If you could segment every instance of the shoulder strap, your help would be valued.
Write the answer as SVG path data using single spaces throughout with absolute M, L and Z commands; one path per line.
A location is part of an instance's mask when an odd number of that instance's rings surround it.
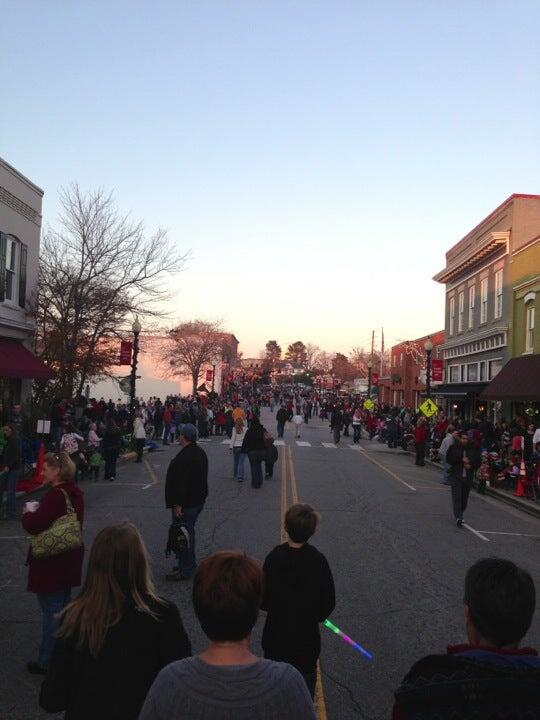
M 69 496 L 65 490 L 61 488 L 59 488 L 60 490 L 63 494 L 65 499 L 66 505 L 66 512 L 67 514 L 71 514 L 75 512 Z

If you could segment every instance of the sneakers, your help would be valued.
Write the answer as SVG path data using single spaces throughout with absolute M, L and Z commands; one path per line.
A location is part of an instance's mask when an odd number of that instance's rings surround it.
M 456 520 L 456 525 L 459 529 L 460 528 L 463 526 L 463 519 L 459 518 L 457 519 Z

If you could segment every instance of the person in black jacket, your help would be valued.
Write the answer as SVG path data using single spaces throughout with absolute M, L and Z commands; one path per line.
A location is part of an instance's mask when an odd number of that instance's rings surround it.
M 262 463 L 266 457 L 266 439 L 268 434 L 265 429 L 261 424 L 259 418 L 255 414 L 245 434 L 241 448 L 241 452 L 248 455 L 251 472 L 251 488 L 261 488 L 263 482 Z
M 166 507 L 172 510 L 172 523 L 185 527 L 189 535 L 189 541 L 188 546 L 177 554 L 178 565 L 173 572 L 166 576 L 167 580 L 174 581 L 186 580 L 193 576 L 196 569 L 195 546 L 195 525 L 198 517 L 203 509 L 208 493 L 207 477 L 208 473 L 208 459 L 206 453 L 196 444 L 197 432 L 195 426 L 189 423 L 182 426 L 179 441 L 182 449 L 171 462 L 168 469 L 166 478 L 165 495 Z
M 156 595 L 151 578 L 147 551 L 136 527 L 130 521 L 102 529 L 94 541 L 90 556 L 87 575 L 81 594 L 61 612 L 58 634 L 46 676 L 42 684 L 39 701 L 42 708 L 51 713 L 64 712 L 67 720 L 136 720 L 148 691 L 159 671 L 172 662 L 191 655 L 191 646 L 176 606 Z
M 449 470 L 454 518 L 458 527 L 463 527 L 463 514 L 467 507 L 469 494 L 472 486 L 474 474 L 481 464 L 481 453 L 474 443 L 469 441 L 467 432 L 461 432 L 458 441 L 450 446 L 446 455 L 446 461 L 449 466 Z
M 265 560 L 263 568 L 265 580 L 262 609 L 268 611 L 262 638 L 262 645 L 265 658 L 289 663 L 301 671 L 312 697 L 314 697 L 316 682 L 316 667 L 321 647 L 319 623 L 328 618 L 335 606 L 335 593 L 333 577 L 325 556 L 307 542 L 315 532 L 320 518 L 310 505 L 297 504 L 290 507 L 285 516 L 285 526 L 289 538 L 287 542 L 274 548 Z
M 3 452 L 0 456 L 0 506 L 1 508 L 4 491 L 6 492 L 6 519 L 14 519 L 17 517 L 16 512 L 16 486 L 21 470 L 21 442 L 12 423 L 9 423 L 4 426 L 3 431 L 6 441 Z

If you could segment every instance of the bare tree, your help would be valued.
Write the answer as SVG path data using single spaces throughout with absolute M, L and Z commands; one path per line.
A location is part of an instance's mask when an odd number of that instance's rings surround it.
M 50 230 L 44 235 L 40 259 L 39 292 L 34 304 L 37 329 L 36 346 L 38 352 L 56 372 L 56 379 L 47 386 L 38 387 L 38 394 L 56 398 L 80 394 L 87 382 L 110 376 L 118 355 L 118 338 L 126 334 L 123 330 L 134 315 L 151 320 L 165 315 L 159 305 L 173 296 L 175 288 L 171 280 L 182 268 L 187 255 L 182 256 L 168 239 L 165 230 L 159 229 L 151 236 L 146 235 L 142 222 L 134 222 L 117 211 L 112 194 L 101 190 L 85 193 L 75 184 L 60 193 L 62 211 L 57 230 Z
M 193 393 L 195 396 L 200 377 L 205 366 L 212 364 L 212 359 L 221 357 L 223 340 L 220 322 L 196 319 L 178 325 L 170 331 L 162 353 L 163 362 L 167 375 L 176 376 L 191 377 Z
M 316 364 L 317 357 L 321 351 L 320 347 L 313 343 L 308 343 L 305 347 L 305 369 L 308 371 L 313 371 L 317 366 L 317 362 Z

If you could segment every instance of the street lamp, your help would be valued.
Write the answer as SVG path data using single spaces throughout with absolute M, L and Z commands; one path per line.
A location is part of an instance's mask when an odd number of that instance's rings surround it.
M 136 380 L 137 364 L 139 348 L 139 335 L 141 331 L 141 324 L 137 315 L 132 325 L 132 330 L 134 338 L 133 344 L 132 361 L 130 379 L 130 413 L 133 414 L 135 401 L 135 390 Z
M 369 399 L 371 396 L 371 392 L 372 372 L 372 361 L 371 359 L 367 361 L 368 375 L 368 392 L 367 394 Z
M 428 399 L 431 394 L 431 357 L 433 348 L 433 344 L 429 336 L 424 344 L 424 348 L 426 353 L 426 395 Z

